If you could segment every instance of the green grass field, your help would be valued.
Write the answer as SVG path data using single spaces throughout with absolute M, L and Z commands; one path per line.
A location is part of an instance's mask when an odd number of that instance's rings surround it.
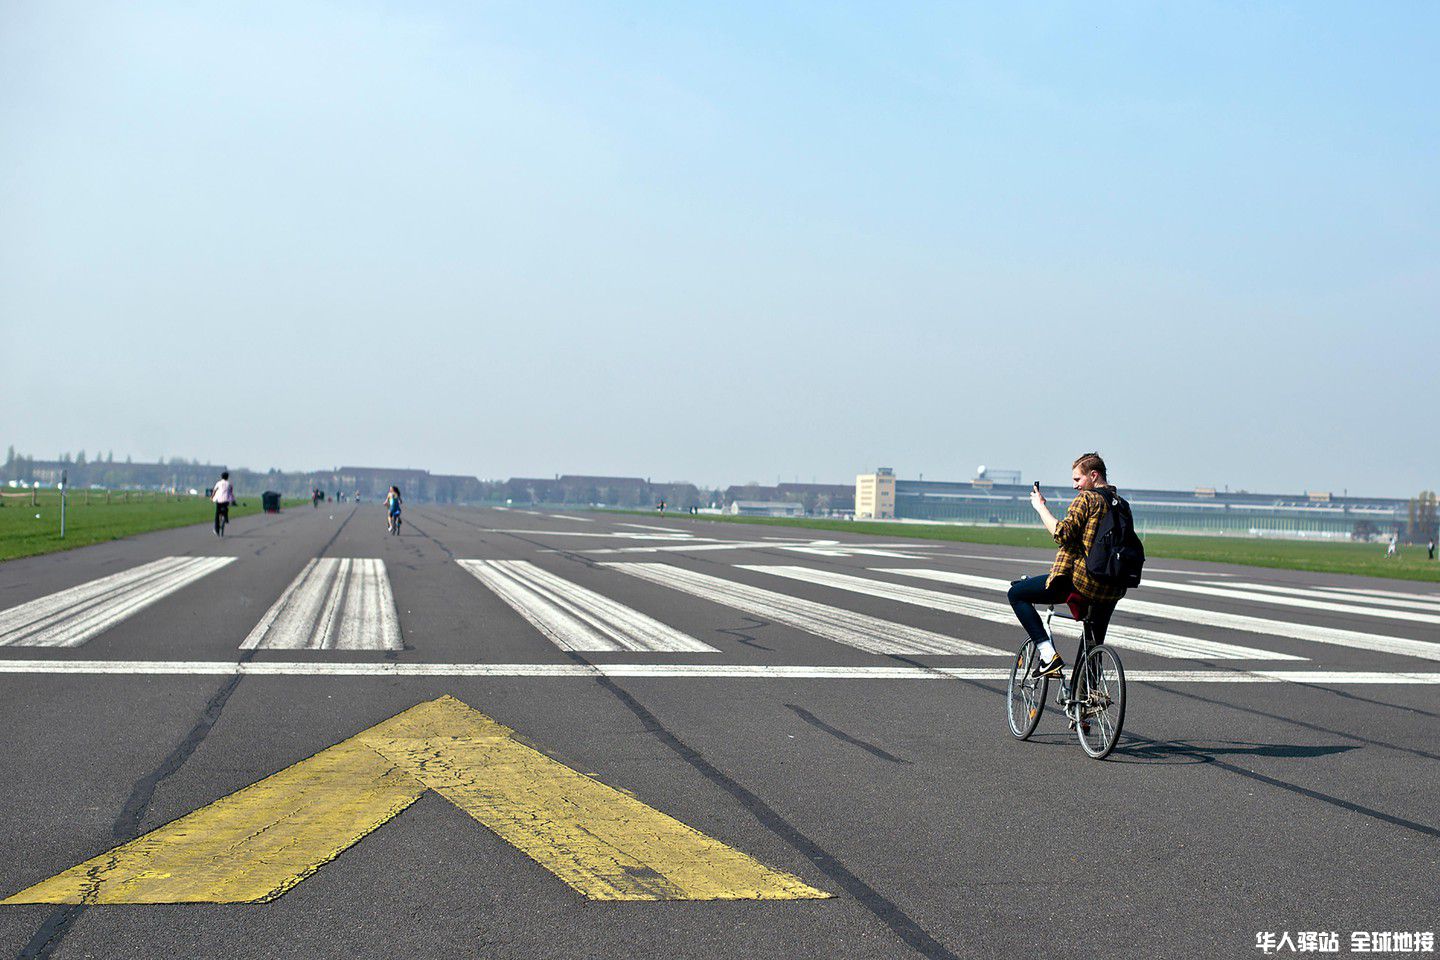
M 1144 537 L 1147 560 L 1177 559 L 1435 582 L 1440 582 L 1440 561 L 1429 561 L 1424 546 L 1400 546 L 1398 559 L 1384 559 L 1385 546 L 1379 543 L 1315 542 L 1265 539 L 1149 534 Z M 814 519 L 762 518 L 678 514 L 677 518 L 707 522 L 756 524 L 812 530 L 860 533 L 894 539 L 908 538 L 1054 549 L 1054 543 L 1037 522 L 1034 528 L 918 524 Z M 655 511 L 612 511 L 654 516 Z
M 107 500 L 106 491 L 88 491 L 80 490 L 70 490 L 66 507 L 66 537 L 60 538 L 60 500 L 58 491 L 39 491 L 34 506 L 28 493 L 18 496 L 6 490 L 0 510 L 0 560 L 72 549 L 150 531 L 213 522 L 213 505 L 203 497 L 174 497 L 150 491 L 115 492 Z M 258 495 L 240 497 L 241 502 L 230 509 L 231 519 L 261 512 L 261 501 Z M 283 505 L 305 504 L 306 500 L 286 500 Z

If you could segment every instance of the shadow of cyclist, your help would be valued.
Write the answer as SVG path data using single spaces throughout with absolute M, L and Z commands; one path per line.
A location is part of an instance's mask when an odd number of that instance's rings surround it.
M 1360 748 L 1358 744 L 1318 745 L 1305 745 L 1235 741 L 1198 740 L 1194 741 L 1154 741 L 1144 737 L 1122 734 L 1121 740 L 1109 759 L 1113 762 L 1148 763 L 1207 763 L 1224 756 L 1270 757 L 1280 758 L 1307 759 L 1337 754 Z

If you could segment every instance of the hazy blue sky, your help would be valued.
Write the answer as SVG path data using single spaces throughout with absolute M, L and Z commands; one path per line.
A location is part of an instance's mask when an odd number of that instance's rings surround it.
M 881 464 L 909 477 L 966 479 L 980 463 L 1061 482 L 1075 454 L 1098 447 L 1121 486 L 1201 485 L 1404 495 L 1440 485 L 1440 108 L 1440 4 L 813 4 L 19 3 L 2 0 L 0 37 L 0 441 L 41 456 L 82 449 L 300 469 L 362 462 L 496 477 L 581 472 L 714 482 L 840 480 Z

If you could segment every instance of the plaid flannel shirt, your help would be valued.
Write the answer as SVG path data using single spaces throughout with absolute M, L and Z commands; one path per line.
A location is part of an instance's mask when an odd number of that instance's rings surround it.
M 1076 592 L 1093 601 L 1117 601 L 1125 594 L 1125 589 L 1102 582 L 1092 577 L 1086 568 L 1085 559 L 1094 541 L 1099 523 L 1107 509 L 1105 496 L 1096 491 L 1080 491 L 1072 501 L 1064 518 L 1059 522 L 1053 536 L 1059 548 L 1046 584 L 1048 588 L 1059 576 L 1069 576 Z

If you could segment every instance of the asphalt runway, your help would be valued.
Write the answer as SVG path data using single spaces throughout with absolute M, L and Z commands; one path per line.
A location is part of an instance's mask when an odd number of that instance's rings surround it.
M 1087 759 L 1052 705 L 1028 743 L 1008 734 L 1004 677 L 1023 636 L 1005 606 L 1004 583 L 1048 569 L 1048 552 L 633 516 L 420 506 L 407 509 L 401 537 L 386 536 L 380 506 L 341 504 L 236 520 L 223 541 L 201 526 L 0 564 L 0 714 L 8 733 L 0 798 L 0 938 L 15 957 L 942 958 L 1246 957 L 1269 935 L 1334 934 L 1346 954 L 1353 934 L 1435 933 L 1440 912 L 1440 591 L 1428 584 L 1155 560 L 1145 585 L 1120 604 L 1111 632 L 1130 679 L 1124 739 L 1108 761 Z

